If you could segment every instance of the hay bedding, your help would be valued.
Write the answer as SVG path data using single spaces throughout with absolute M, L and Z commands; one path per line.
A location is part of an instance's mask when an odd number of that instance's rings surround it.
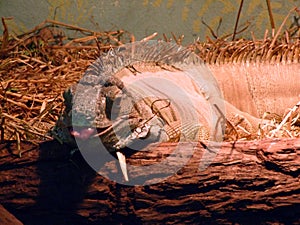
M 1 101 L 0 118 L 0 124 L 1 140 L 15 140 L 19 142 L 25 140 L 35 143 L 53 138 L 49 135 L 49 130 L 53 127 L 64 108 L 62 93 L 70 86 L 78 81 L 87 68 L 101 53 L 109 50 L 110 48 L 134 41 L 134 36 L 124 31 L 98 32 L 54 21 L 46 21 L 28 32 L 18 36 L 9 33 L 9 29 L 6 25 L 5 21 L 2 17 L 4 32 L 1 38 L 0 63 L 0 97 Z M 189 46 L 207 63 L 217 63 L 236 62 L 246 60 L 255 61 L 256 59 L 273 62 L 299 62 L 299 54 L 300 44 L 299 38 L 294 40 L 285 33 L 281 38 L 273 39 L 266 36 L 264 40 L 258 41 L 254 40 L 250 41 L 242 40 L 231 42 L 222 38 L 214 41 L 210 40 L 204 43 L 197 42 Z M 284 119 L 284 123 L 277 127 L 283 119 L 273 121 L 272 129 L 278 129 L 279 136 L 292 137 L 299 137 L 299 129 L 296 125 L 299 115 L 299 104 L 294 106 L 293 113 Z M 176 38 L 173 34 L 173 40 L 180 44 L 183 38 Z M 146 38 L 151 39 L 155 34 Z M 166 41 L 170 41 L 165 35 Z
M 1 109 L 0 115 L 1 121 L 1 140 L 5 139 L 8 140 L 16 139 L 25 140 L 44 140 L 52 138 L 47 134 L 49 129 L 54 126 L 56 121 L 63 110 L 63 102 L 62 93 L 70 86 L 78 81 L 88 66 L 99 56 L 100 52 L 104 52 L 113 47 L 121 44 L 128 38 L 130 38 L 129 34 L 123 31 L 109 32 L 100 33 L 68 25 L 53 21 L 46 21 L 27 33 L 21 35 L 17 37 L 13 35 L 8 35 L 8 30 L 3 19 L 5 30 L 1 40 L 2 44 L 0 66 L 0 77 L 1 85 L 0 89 Z M 68 31 L 73 38 L 65 36 L 65 31 Z

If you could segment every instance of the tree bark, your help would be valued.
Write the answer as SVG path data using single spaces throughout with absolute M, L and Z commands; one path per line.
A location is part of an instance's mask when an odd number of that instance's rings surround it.
M 79 152 L 70 155 L 70 148 L 54 141 L 42 143 L 39 147 L 28 143 L 21 143 L 22 157 L 17 156 L 17 144 L 13 142 L 5 142 L 0 145 L 0 203 L 17 218 L 25 224 L 109 224 L 233 224 L 290 223 L 299 224 L 300 206 L 300 139 L 277 139 L 269 140 L 229 143 L 182 143 L 178 145 L 174 143 L 164 143 L 147 147 L 146 151 L 140 151 L 133 154 L 126 152 L 129 157 L 127 163 L 136 167 L 128 166 L 129 178 L 131 183 L 143 181 L 145 185 L 134 186 L 118 184 L 96 173 L 83 159 Z M 102 175 L 121 174 L 119 167 L 115 161 L 104 163 L 100 171 Z M 198 169 L 205 152 L 217 150 L 217 154 L 205 170 Z M 168 165 L 149 172 L 142 165 L 155 165 L 168 157 L 169 161 Z M 172 168 L 185 159 L 189 160 L 173 174 Z M 180 154 L 173 154 L 176 147 L 181 150 Z M 159 181 L 156 177 L 170 177 Z
M 23 223 L 22 223 L 9 212 L 1 205 L 0 206 L 0 224 L 3 225 L 23 225 Z

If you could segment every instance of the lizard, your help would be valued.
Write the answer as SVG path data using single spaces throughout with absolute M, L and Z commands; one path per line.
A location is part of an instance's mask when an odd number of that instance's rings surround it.
M 292 64 L 289 76 L 285 76 L 278 65 L 269 65 L 265 66 L 258 63 L 249 68 L 249 65 L 231 64 L 219 66 L 215 65 L 207 65 L 194 53 L 188 49 L 173 43 L 169 43 L 161 41 L 142 41 L 121 46 L 108 52 L 97 59 L 88 69 L 78 84 L 74 85 L 64 93 L 65 105 L 65 111 L 57 123 L 53 133 L 62 141 L 76 145 L 74 140 L 86 140 L 100 137 L 102 142 L 107 149 L 116 154 L 125 180 L 128 181 L 125 156 L 122 152 L 123 148 L 132 146 L 140 140 L 146 140 L 145 144 L 156 142 L 169 142 L 206 140 L 221 141 L 224 134 L 226 121 L 230 124 L 240 123 L 244 130 L 251 132 L 267 121 L 261 119 L 263 113 L 269 111 L 279 114 L 296 102 L 300 91 L 299 64 Z M 285 95 L 284 90 L 276 89 L 283 83 L 290 84 L 290 93 Z M 247 72 L 248 68 L 254 70 L 255 77 Z M 277 71 L 271 78 L 269 74 L 273 71 Z M 141 145 L 138 150 L 145 146 Z M 282 96 L 287 98 L 276 98 Z

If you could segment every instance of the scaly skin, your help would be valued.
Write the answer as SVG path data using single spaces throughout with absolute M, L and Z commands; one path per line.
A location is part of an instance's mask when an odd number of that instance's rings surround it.
M 188 50 L 175 45 L 161 42 L 141 42 L 130 46 L 121 47 L 119 51 L 112 51 L 98 60 L 86 73 L 80 83 L 65 94 L 66 111 L 56 127 L 63 130 L 57 135 L 65 142 L 74 142 L 71 134 L 82 140 L 96 134 L 96 128 L 102 141 L 109 151 L 116 151 L 125 179 L 128 180 L 125 159 L 121 152 L 122 148 L 129 146 L 137 140 L 146 138 L 153 142 L 186 140 L 187 141 L 197 141 L 205 139 L 220 140 L 212 131 L 219 126 L 219 132 L 224 121 L 219 120 L 224 114 L 230 123 L 235 124 L 242 119 L 241 124 L 246 131 L 252 132 L 258 129 L 260 122 L 266 122 L 259 119 L 264 112 L 283 114 L 286 109 L 292 106 L 298 101 L 300 82 L 299 64 L 284 65 L 258 64 L 245 65 L 239 64 L 209 65 L 212 75 L 196 55 Z M 160 95 L 160 92 L 165 92 L 159 84 L 165 80 L 171 81 L 178 85 L 186 96 L 186 102 L 172 96 L 177 93 Z M 140 83 L 137 89 L 130 90 L 131 84 L 150 77 L 161 79 L 156 83 Z M 148 97 L 135 98 L 144 92 Z M 225 99 L 224 102 L 221 96 L 218 84 Z M 213 119 L 218 120 L 216 124 L 212 123 Z M 69 127 L 75 128 L 70 132 Z M 117 108 L 112 107 L 117 103 Z M 95 128 L 94 132 L 89 128 Z M 115 118 L 110 117 L 115 114 Z
M 300 89 L 300 63 L 280 64 L 271 64 L 266 62 L 264 63 L 253 63 L 249 64 L 235 63 L 230 63 L 219 65 L 208 65 L 217 80 L 226 101 L 227 101 L 242 111 L 250 114 L 258 118 L 261 118 L 265 112 L 275 113 L 279 115 L 283 115 L 287 109 L 295 105 L 299 101 Z

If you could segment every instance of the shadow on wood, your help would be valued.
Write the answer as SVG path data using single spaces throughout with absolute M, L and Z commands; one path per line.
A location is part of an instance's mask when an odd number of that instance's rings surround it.
M 215 147 L 220 147 L 212 163 L 203 171 L 198 170 L 206 143 L 181 143 L 178 147 L 184 150 L 193 147 L 192 156 L 185 165 L 172 175 L 165 168 L 149 172 L 139 165 L 151 165 L 171 156 L 170 167 L 189 155 L 171 155 L 177 143 L 164 143 L 149 146 L 146 151 L 141 151 L 131 155 L 127 163 L 136 167 L 129 167 L 129 179 L 133 182 L 141 177 L 148 177 L 151 185 L 133 186 L 121 185 L 107 179 L 93 171 L 82 158 L 79 151 L 70 156 L 70 149 L 66 146 L 53 141 L 42 143 L 39 147 L 28 143 L 21 143 L 23 153 L 21 158 L 15 155 L 17 147 L 15 142 L 5 142 L 0 145 L 0 196 L 1 204 L 18 219 L 25 224 L 35 225 L 72 224 L 170 224 L 222 224 L 295 223 L 299 223 L 300 203 L 300 139 L 280 139 L 258 141 L 216 144 Z M 102 168 L 101 173 L 108 175 L 112 173 L 121 173 L 116 162 L 107 162 Z M 155 179 L 166 175 L 171 176 L 156 184 Z

